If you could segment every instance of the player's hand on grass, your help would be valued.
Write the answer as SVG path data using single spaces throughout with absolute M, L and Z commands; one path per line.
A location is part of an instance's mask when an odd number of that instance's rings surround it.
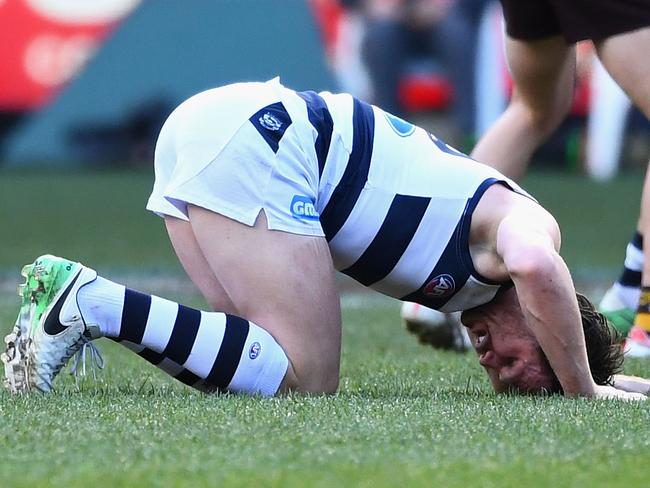
M 630 401 L 647 400 L 648 398 L 644 394 L 633 391 L 626 391 L 622 389 L 617 388 L 613 386 L 605 385 L 598 385 L 595 387 L 594 396 L 595 398 L 604 399 L 618 399 Z
M 650 380 L 640 377 L 617 374 L 612 377 L 612 384 L 615 388 L 629 392 L 641 393 L 649 397 L 650 393 Z

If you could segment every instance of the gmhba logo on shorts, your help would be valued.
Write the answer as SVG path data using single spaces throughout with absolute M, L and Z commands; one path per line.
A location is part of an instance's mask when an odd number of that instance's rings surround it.
M 292 216 L 295 218 L 303 220 L 319 220 L 319 215 L 315 208 L 314 202 L 309 197 L 301 195 L 295 195 L 292 200 L 290 208 Z

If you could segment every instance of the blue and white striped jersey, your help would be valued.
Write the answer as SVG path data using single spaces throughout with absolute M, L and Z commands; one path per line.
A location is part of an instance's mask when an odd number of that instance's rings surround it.
M 473 266 L 468 241 L 472 213 L 482 194 L 490 185 L 499 182 L 518 192 L 525 193 L 514 183 L 492 168 L 474 161 L 422 129 L 346 94 L 304 92 L 297 94 L 305 101 L 309 120 L 313 128 L 311 144 L 304 148 L 310 160 L 318 164 L 319 180 L 315 207 L 337 269 L 361 283 L 386 295 L 418 303 L 446 312 L 468 309 L 490 301 L 503 284 L 493 282 L 479 275 Z
M 202 206 L 251 226 L 261 210 L 265 211 L 269 228 L 306 235 L 325 236 L 336 268 L 361 283 L 384 294 L 444 311 L 464 310 L 490 301 L 503 284 L 489 281 L 475 272 L 468 243 L 472 213 L 485 190 L 497 182 L 525 195 L 517 185 L 492 168 L 476 162 L 446 145 L 430 133 L 347 94 L 298 92 L 285 88 L 276 79 L 263 83 L 242 83 L 209 90 L 184 101 L 171 115 L 162 130 L 156 149 L 156 182 L 147 207 L 157 213 L 186 219 L 186 202 Z

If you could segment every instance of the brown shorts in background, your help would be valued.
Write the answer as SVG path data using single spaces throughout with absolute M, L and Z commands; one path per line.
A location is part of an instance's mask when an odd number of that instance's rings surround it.
M 562 36 L 570 43 L 588 39 L 599 40 L 650 25 L 650 0 L 501 0 L 508 35 L 514 39 L 527 40 L 537 40 L 558 35 Z

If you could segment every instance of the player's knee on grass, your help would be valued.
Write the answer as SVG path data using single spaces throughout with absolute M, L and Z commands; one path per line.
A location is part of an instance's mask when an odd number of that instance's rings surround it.
M 290 361 L 285 378 L 280 389 L 280 393 L 294 392 L 314 394 L 332 394 L 337 391 L 339 383 L 339 363 L 338 358 L 336 362 L 333 361 L 328 364 L 309 364 L 299 361 Z

